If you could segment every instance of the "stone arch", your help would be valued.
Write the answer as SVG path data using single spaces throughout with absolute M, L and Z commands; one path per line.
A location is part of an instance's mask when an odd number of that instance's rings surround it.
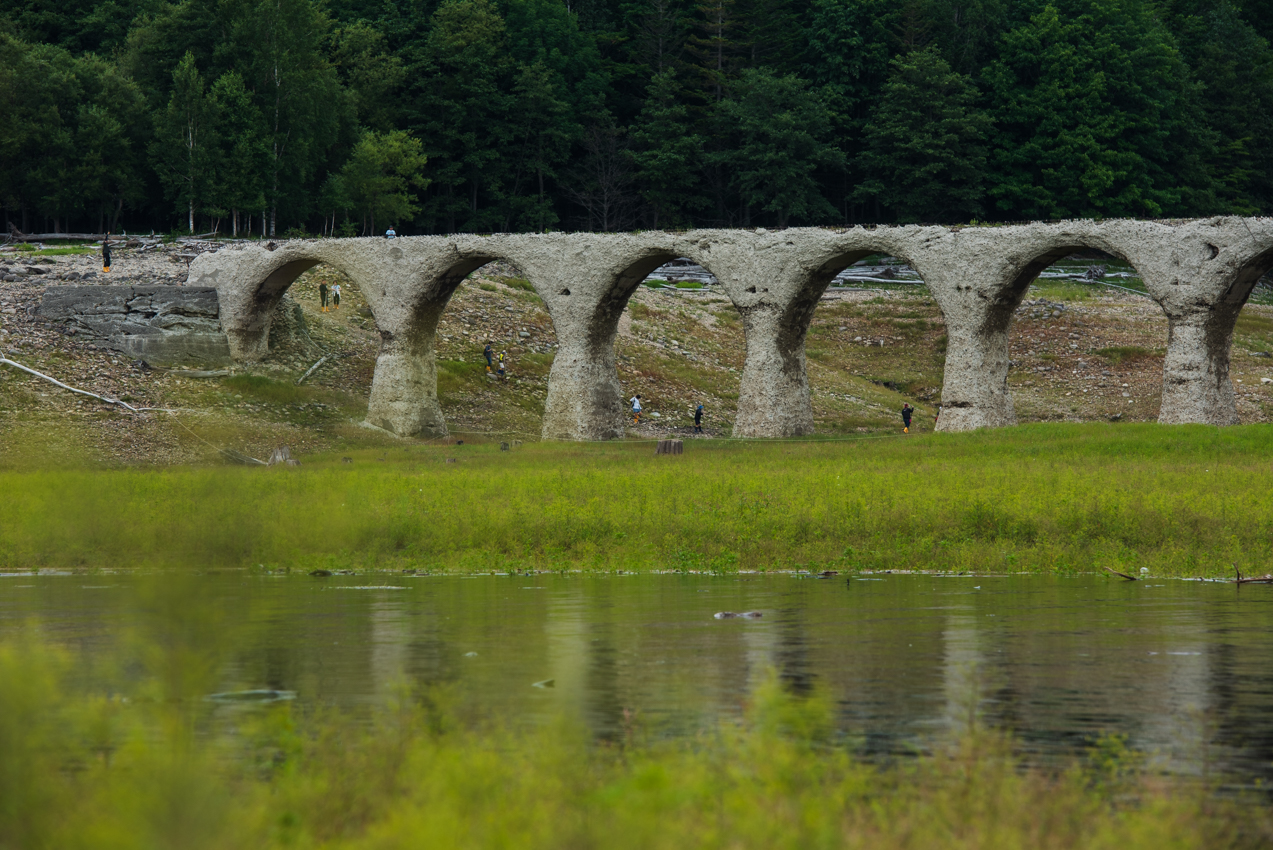
M 588 261 L 562 266 L 552 278 L 554 282 L 540 290 L 556 330 L 559 345 L 551 370 L 542 434 L 545 439 L 608 440 L 624 437 L 626 415 L 615 354 L 619 322 L 634 292 L 652 271 L 680 257 L 689 258 L 718 277 L 712 258 L 695 249 L 680 250 L 659 233 L 649 240 L 616 236 L 606 250 L 598 250 Z
M 228 338 L 232 358 L 237 361 L 259 361 L 267 355 L 270 324 L 275 309 L 284 294 L 301 274 L 319 264 L 329 265 L 347 276 L 366 292 L 368 279 L 354 258 L 324 243 L 305 240 L 225 249 L 199 257 L 197 267 L 192 265 L 190 282 L 197 285 L 209 285 L 217 288 L 222 327 Z M 368 302 L 375 306 L 372 294 L 367 292 Z
M 1165 424 L 1203 423 L 1217 425 L 1240 424 L 1236 396 L 1230 373 L 1233 341 L 1238 318 L 1260 278 L 1273 269 L 1273 229 L 1267 220 L 1245 221 L 1240 219 L 1246 239 L 1226 240 L 1224 233 L 1204 234 L 1202 244 L 1189 253 L 1200 268 L 1194 273 L 1192 285 L 1156 286 L 1155 297 L 1169 317 L 1169 331 L 1163 378 L 1163 401 L 1158 420 Z
M 1054 394 L 1043 405 L 1066 419 L 1072 415 L 1119 418 L 1140 408 L 1126 408 L 1134 399 L 1120 397 L 1118 381 L 1133 380 L 1133 386 L 1143 386 L 1134 373 L 1155 366 L 1135 362 L 1112 365 L 1093 359 L 1094 341 L 1108 332 L 1092 325 L 1081 304 L 1045 306 L 1043 311 L 1024 309 L 1025 299 L 1033 284 L 1047 285 L 1038 279 L 1045 271 L 1069 257 L 1086 251 L 1126 263 L 1137 276 L 1144 277 L 1140 265 L 1144 262 L 1119 239 L 1116 222 L 1111 234 L 1098 229 L 1090 234 L 1067 234 L 1045 246 L 1038 245 L 987 312 L 985 330 L 987 334 L 1003 334 L 1010 359 L 1004 377 L 1004 394 L 1014 422 L 1017 415 L 1016 406 L 1041 373 L 1050 375 L 1042 381 Z M 1155 323 L 1167 319 L 1153 309 L 1152 296 L 1142 292 L 1143 298 L 1129 308 L 1134 311 L 1148 308 L 1154 315 L 1140 318 Z M 1008 381 L 1010 372 L 1020 379 L 1015 393 Z M 1139 320 L 1121 329 L 1122 333 L 1140 325 Z M 1154 335 L 1161 330 L 1156 323 L 1147 328 Z M 1031 365 L 1039 368 L 1033 373 L 1026 371 Z
M 407 270 L 391 291 L 385 289 L 381 307 L 373 307 L 381 337 L 366 420 L 368 424 L 402 436 L 446 437 L 448 431 L 437 393 L 437 331 L 440 320 L 457 288 L 474 271 L 492 262 L 503 261 L 522 268 L 515 251 L 505 251 L 501 245 L 483 245 L 481 250 L 465 249 L 448 242 L 444 250 L 435 252 Z M 411 238 L 399 238 L 409 250 L 413 247 Z M 538 291 L 542 286 L 533 278 L 529 278 Z
M 740 437 L 790 437 L 814 433 L 813 411 L 807 373 L 806 343 L 809 326 L 822 295 L 840 271 L 874 252 L 899 257 L 924 274 L 930 258 L 913 250 L 907 229 L 882 231 L 856 228 L 842 232 L 808 230 L 758 234 L 757 244 L 743 246 L 736 278 L 725 289 L 743 317 L 747 350 L 734 435 Z
M 1076 250 L 1095 249 L 1126 261 L 1147 278 L 1152 250 L 1161 250 L 1156 233 L 1146 240 L 1145 223 L 1077 221 L 1059 225 L 1037 224 L 1002 227 L 973 227 L 952 229 L 933 246 L 936 261 L 932 276 L 925 278 L 946 319 L 948 342 L 938 431 L 959 431 L 1016 425 L 1016 413 L 1008 384 L 1009 364 L 1009 333 L 1014 315 L 1031 283 L 1044 269 Z

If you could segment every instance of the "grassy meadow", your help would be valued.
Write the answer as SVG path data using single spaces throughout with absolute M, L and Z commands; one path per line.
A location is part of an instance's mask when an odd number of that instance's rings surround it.
M 1113 569 L 1167 576 L 1231 576 L 1234 563 L 1246 574 L 1268 573 L 1273 536 L 1273 494 L 1268 486 L 1273 430 L 1264 425 L 1223 428 L 1117 424 L 1039 424 L 970 434 L 797 441 L 688 441 L 683 457 L 656 457 L 651 443 L 527 444 L 502 453 L 495 444 L 446 445 L 411 443 L 310 459 L 300 468 L 191 467 L 101 470 L 56 467 L 55 462 L 0 470 L 0 566 L 4 569 L 130 570 L 135 569 L 374 570 L 480 573 L 531 569 L 600 571 L 883 570 L 1068 573 Z

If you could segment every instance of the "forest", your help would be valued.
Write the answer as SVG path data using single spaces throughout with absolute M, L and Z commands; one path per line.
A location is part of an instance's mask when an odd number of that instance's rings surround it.
M 8 231 L 37 232 L 204 232 L 264 236 L 398 234 L 908 223 L 956 223 L 1113 217 L 1165 218 L 1273 212 L 1273 0 L 176 0 L 9 0 L 0 27 L 0 198 Z

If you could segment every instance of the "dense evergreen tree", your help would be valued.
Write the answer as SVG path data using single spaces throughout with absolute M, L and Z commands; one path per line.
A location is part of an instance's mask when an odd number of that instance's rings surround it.
M 1169 33 L 1157 22 L 1149 5 L 1139 0 L 1056 0 L 1001 37 L 997 58 L 983 74 L 996 127 L 990 192 L 1000 213 L 1015 218 L 1057 218 L 1083 216 L 1151 216 L 1212 211 L 1215 206 L 1206 172 L 1199 167 L 1199 155 L 1210 151 L 1197 102 L 1197 84 L 1191 80 Z
M 810 90 L 807 82 L 793 75 L 781 76 L 764 69 L 744 71 L 731 88 L 731 96 L 720 104 L 720 117 L 730 128 L 736 144 L 729 150 L 717 153 L 718 164 L 733 172 L 735 186 L 745 204 L 773 214 L 779 227 L 786 227 L 792 217 L 808 223 L 835 217 L 836 211 L 823 196 L 814 175 L 819 167 L 842 165 L 843 155 L 831 142 L 831 112 L 820 92 Z
M 24 229 L 194 228 L 267 235 L 294 230 L 344 234 L 392 220 L 401 232 L 813 224 L 823 223 L 1273 212 L 1273 0 L 481 0 L 13 0 L 0 23 L 0 197 L 7 220 Z M 373 152 L 418 144 L 427 163 L 385 206 L 365 192 Z
M 859 188 L 860 200 L 875 198 L 896 211 L 900 221 L 964 221 L 982 215 L 986 160 L 985 139 L 991 121 L 976 105 L 977 92 L 970 79 L 954 72 L 934 46 L 893 60 L 892 70 L 868 130 L 868 148 L 862 159 L 862 170 L 868 177 Z

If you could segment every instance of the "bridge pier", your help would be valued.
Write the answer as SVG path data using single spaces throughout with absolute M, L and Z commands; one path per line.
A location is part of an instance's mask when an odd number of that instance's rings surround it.
M 365 423 L 401 436 L 443 437 L 449 433 L 437 396 L 437 376 L 435 338 L 437 321 L 446 302 L 429 304 L 428 314 L 412 325 L 397 327 L 380 325 L 381 345 L 376 360 Z

